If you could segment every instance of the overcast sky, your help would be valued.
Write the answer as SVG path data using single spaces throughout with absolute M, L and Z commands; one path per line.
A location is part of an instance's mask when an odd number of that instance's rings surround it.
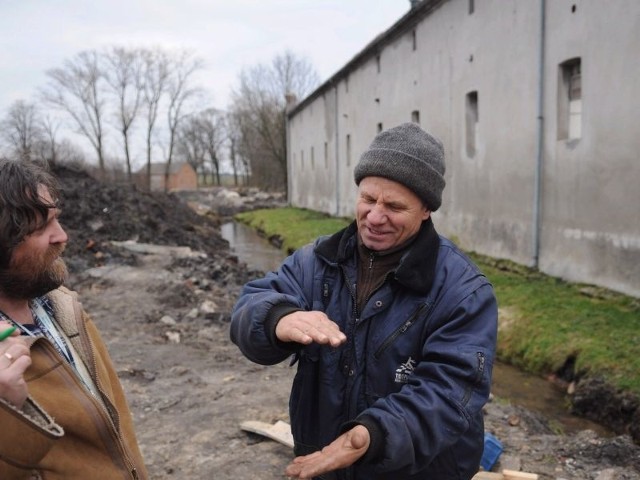
M 45 70 L 61 66 L 63 62 L 83 50 L 115 45 L 130 47 L 146 46 L 179 47 L 193 50 L 205 62 L 206 88 L 211 91 L 214 107 L 226 108 L 230 89 L 236 86 L 238 75 L 242 68 L 270 62 L 272 58 L 288 49 L 297 55 L 308 59 L 324 81 L 345 64 L 378 34 L 385 30 L 409 10 L 410 0 L 77 0 L 0 0 L 0 117 L 4 116 L 12 102 L 19 99 L 33 101 L 38 88 L 46 84 Z

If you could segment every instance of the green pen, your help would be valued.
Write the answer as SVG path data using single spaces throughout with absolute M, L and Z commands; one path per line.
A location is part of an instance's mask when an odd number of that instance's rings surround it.
M 12 326 L 1 332 L 0 333 L 0 341 L 2 341 L 11 336 L 16 329 L 16 327 L 14 326 Z

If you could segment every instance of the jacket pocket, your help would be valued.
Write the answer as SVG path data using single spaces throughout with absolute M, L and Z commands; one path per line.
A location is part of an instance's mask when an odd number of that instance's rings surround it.
M 428 304 L 421 304 L 415 312 L 398 328 L 381 343 L 374 353 L 374 359 L 377 360 L 381 357 L 385 350 L 395 342 L 400 336 L 405 334 L 416 322 L 420 317 L 428 308 Z

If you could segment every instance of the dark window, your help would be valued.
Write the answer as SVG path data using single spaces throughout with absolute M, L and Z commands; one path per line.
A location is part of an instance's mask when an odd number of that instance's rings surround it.
M 466 110 L 465 114 L 466 120 L 466 151 L 468 157 L 474 157 L 477 151 L 478 135 L 479 112 L 478 103 L 478 91 L 472 91 L 467 94 L 465 104 Z
M 581 58 L 575 58 L 564 62 L 559 65 L 558 98 L 558 140 L 564 140 L 579 139 L 582 135 L 582 103 L 581 70 Z

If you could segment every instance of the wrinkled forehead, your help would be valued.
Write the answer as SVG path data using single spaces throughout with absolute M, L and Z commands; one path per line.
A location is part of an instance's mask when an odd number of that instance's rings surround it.
M 358 187 L 358 191 L 362 194 L 389 201 L 418 202 L 423 203 L 416 193 L 401 183 L 384 177 L 368 176 L 363 178 Z

